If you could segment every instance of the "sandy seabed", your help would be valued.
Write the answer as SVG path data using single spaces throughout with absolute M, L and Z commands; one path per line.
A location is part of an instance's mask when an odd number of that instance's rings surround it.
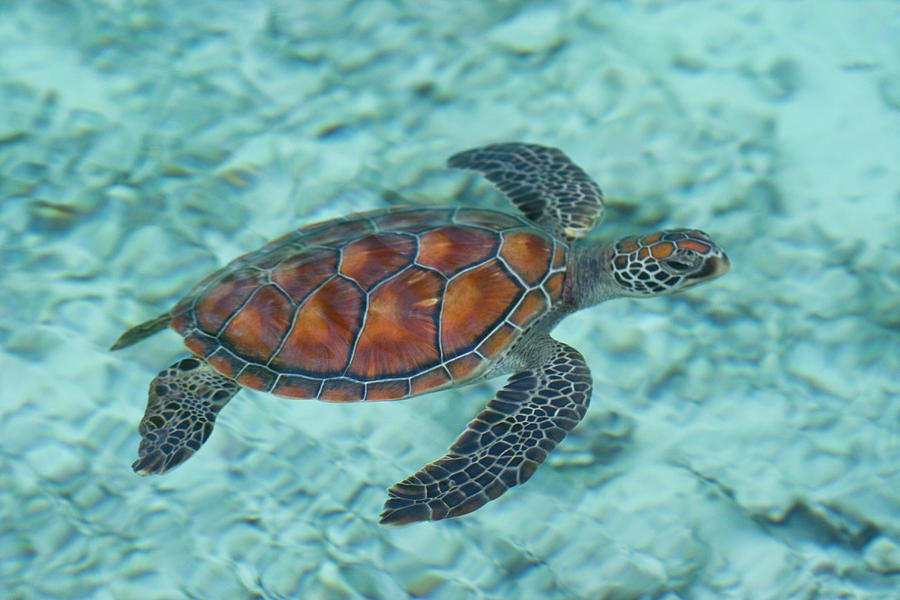
M 889 1 L 453 2 L 356 1 L 160 2 L 11 0 L 0 6 L 0 379 L 0 592 L 3 598 L 541 598 L 771 599 L 895 598 L 900 579 L 900 189 L 900 3 Z M 733 266 L 728 276 L 676 297 L 608 303 L 568 318 L 554 334 L 584 352 L 596 385 L 589 414 L 528 483 L 463 519 L 391 529 L 376 524 L 387 487 L 440 455 L 502 382 L 495 381 L 397 403 L 329 405 L 244 392 L 224 410 L 210 442 L 184 466 L 162 477 L 138 478 L 132 471 L 148 381 L 185 351 L 171 331 L 114 355 L 106 350 L 122 330 L 166 310 L 200 278 L 237 255 L 302 224 L 403 199 L 430 205 L 461 203 L 507 209 L 505 201 L 484 182 L 443 168 L 445 157 L 465 148 L 510 139 L 560 146 L 600 183 L 609 198 L 602 239 L 678 226 L 702 228 L 727 250 Z

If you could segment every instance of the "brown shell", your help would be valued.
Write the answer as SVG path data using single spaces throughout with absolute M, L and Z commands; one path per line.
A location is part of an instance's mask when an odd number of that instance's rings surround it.
M 186 346 L 222 373 L 248 387 L 290 397 L 340 401 L 399 399 L 474 379 L 505 354 L 517 337 L 559 299 L 564 281 L 567 246 L 534 227 L 524 218 L 487 210 L 399 208 L 360 214 L 303 228 L 239 258 L 203 281 L 172 310 L 172 327 L 184 336 Z

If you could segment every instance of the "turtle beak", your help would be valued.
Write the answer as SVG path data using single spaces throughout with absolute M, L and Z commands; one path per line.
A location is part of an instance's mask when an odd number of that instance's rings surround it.
M 710 259 L 711 269 L 708 279 L 715 279 L 727 273 L 730 268 L 730 262 L 726 254 L 724 252 L 718 257 L 713 257 Z
M 691 286 L 720 277 L 729 271 L 730 267 L 730 262 L 726 254 L 722 251 L 721 253 L 708 257 L 701 268 L 698 271 L 687 277 L 688 282 L 687 285 Z

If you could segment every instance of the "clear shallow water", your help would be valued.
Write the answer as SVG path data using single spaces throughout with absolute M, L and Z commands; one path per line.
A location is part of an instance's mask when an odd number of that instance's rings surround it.
M 14 598 L 892 598 L 900 576 L 900 436 L 898 390 L 900 147 L 900 6 L 895 2 L 766 2 L 739 8 L 737 3 L 684 2 L 453 3 L 344 2 L 102 3 L 84 2 L 6 2 L 0 8 L 0 440 L 0 596 Z M 701 227 L 726 248 L 734 266 L 722 280 L 673 298 L 607 303 L 569 318 L 555 335 L 581 349 L 593 368 L 596 391 L 587 417 L 528 483 L 462 520 L 391 529 L 375 524 L 387 487 L 441 454 L 501 381 L 398 403 L 340 406 L 243 393 L 223 411 L 211 441 L 183 467 L 160 478 L 140 478 L 131 473 L 148 381 L 184 351 L 171 332 L 112 356 L 106 349 L 122 330 L 166 309 L 203 274 L 299 224 L 388 203 L 386 190 L 416 202 L 505 206 L 487 185 L 441 167 L 453 151 L 510 138 L 560 146 L 599 181 L 610 199 L 601 238 L 676 226 Z

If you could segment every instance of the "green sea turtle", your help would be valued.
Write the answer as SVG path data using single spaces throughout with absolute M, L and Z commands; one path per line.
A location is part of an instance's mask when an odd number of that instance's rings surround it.
M 730 268 L 726 254 L 702 231 L 681 228 L 600 244 L 580 241 L 602 217 L 602 192 L 589 176 L 558 149 L 523 143 L 503 143 L 460 152 L 449 159 L 449 166 L 481 172 L 520 210 L 517 215 L 475 208 L 392 208 L 354 215 L 298 229 L 236 260 L 207 277 L 169 311 L 124 333 L 111 349 L 124 348 L 169 326 L 182 335 L 192 355 L 164 370 L 151 382 L 147 407 L 139 429 L 142 438 L 134 470 L 142 474 L 164 473 L 189 458 L 209 438 L 217 414 L 242 386 L 287 397 L 330 401 L 397 400 L 512 372 L 506 384 L 449 449 L 447 454 L 391 488 L 380 522 L 397 524 L 464 515 L 527 480 L 548 454 L 583 417 L 591 398 L 592 377 L 579 351 L 549 336 L 556 323 L 572 312 L 617 297 L 649 297 L 675 292 L 721 276 Z

